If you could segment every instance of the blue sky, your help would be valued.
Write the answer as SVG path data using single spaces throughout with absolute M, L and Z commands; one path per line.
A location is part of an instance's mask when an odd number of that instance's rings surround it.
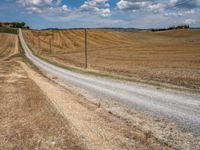
M 33 28 L 47 28 L 52 27 L 67 28 L 90 27 L 125 27 L 146 28 L 169 27 L 167 26 L 187 24 L 193 27 L 200 27 L 200 0 L 0 0 L 0 22 L 23 21 Z

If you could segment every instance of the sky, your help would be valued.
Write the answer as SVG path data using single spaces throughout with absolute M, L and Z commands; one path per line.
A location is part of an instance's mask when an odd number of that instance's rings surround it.
M 16 21 L 25 22 L 32 28 L 38 29 L 47 28 L 76 28 L 109 27 L 141 28 L 143 29 L 150 28 L 163 28 L 171 26 L 181 25 L 186 24 L 192 27 L 200 27 L 200 0 L 0 0 L 0 22 L 12 22 Z

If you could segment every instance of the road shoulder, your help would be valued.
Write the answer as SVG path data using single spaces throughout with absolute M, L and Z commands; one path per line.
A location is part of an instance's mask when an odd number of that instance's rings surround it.
M 156 148 L 160 147 L 162 149 L 173 149 L 171 148 L 180 149 L 195 149 L 199 147 L 198 141 L 200 141 L 200 139 L 195 137 L 189 133 L 184 133 L 178 130 L 175 124 L 171 123 L 167 123 L 162 120 L 156 119 L 147 115 L 132 111 L 130 111 L 117 104 L 112 104 L 104 103 L 102 100 L 101 103 L 97 102 L 92 102 L 86 97 L 81 94 L 76 94 L 81 92 L 68 88 L 64 88 L 59 85 L 54 83 L 49 79 L 43 77 L 34 71 L 27 67 L 24 63 L 20 63 L 23 68 L 27 73 L 29 77 L 36 83 L 49 99 L 58 111 L 70 122 L 73 129 L 73 133 L 81 139 L 86 144 L 89 149 L 131 149 L 135 148 L 140 149 Z M 57 80 L 54 77 L 53 80 Z
M 10 60 L 12 61 L 0 61 L 0 149 L 13 149 L 17 150 L 30 149 L 63 149 L 68 148 L 74 150 L 84 149 L 84 145 L 79 141 L 77 137 L 72 134 L 71 130 L 71 126 L 69 122 L 60 115 L 51 103 L 49 103 L 48 97 L 45 95 L 33 80 L 30 79 L 27 74 L 17 62 Z

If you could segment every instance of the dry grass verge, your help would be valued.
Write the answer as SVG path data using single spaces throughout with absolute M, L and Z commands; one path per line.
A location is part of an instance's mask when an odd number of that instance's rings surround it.
M 0 127 L 0 149 L 16 149 L 14 150 L 30 149 L 77 149 L 77 150 L 85 148 L 79 141 L 71 132 L 71 127 L 69 122 L 60 115 L 54 107 L 50 104 L 48 99 L 40 89 L 33 81 L 29 79 L 25 71 L 21 68 L 19 64 L 15 62 L 0 62 Z

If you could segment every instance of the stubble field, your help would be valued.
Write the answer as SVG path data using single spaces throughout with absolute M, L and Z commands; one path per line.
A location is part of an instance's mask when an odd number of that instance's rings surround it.
M 88 32 L 88 63 L 89 69 L 107 73 L 115 74 L 127 77 L 130 79 L 134 79 L 159 82 L 195 89 L 199 89 L 200 87 L 200 30 L 194 29 L 188 29 L 158 32 L 120 32 L 108 30 L 102 30 L 90 29 Z M 30 48 L 38 55 L 51 61 L 59 63 L 66 66 L 80 67 L 84 67 L 85 58 L 84 49 L 84 30 L 44 30 L 40 31 L 32 30 L 24 30 L 23 33 Z M 50 49 L 50 43 L 52 44 Z
M 17 35 L 4 33 L 1 33 L 0 36 L 0 59 L 4 59 L 9 57 L 18 53 L 18 40 Z

